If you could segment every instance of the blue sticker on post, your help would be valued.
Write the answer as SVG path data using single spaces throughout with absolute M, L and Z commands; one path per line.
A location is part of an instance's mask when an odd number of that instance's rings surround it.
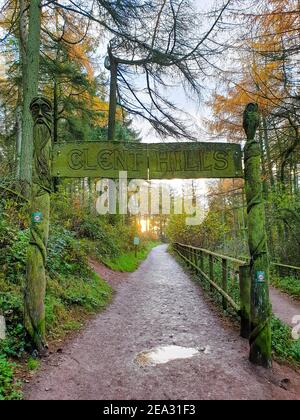
M 42 213 L 40 212 L 33 212 L 32 215 L 32 223 L 41 223 L 42 219 Z
M 256 282 L 259 283 L 265 283 L 265 272 L 261 271 L 257 271 L 259 272 L 256 272 Z

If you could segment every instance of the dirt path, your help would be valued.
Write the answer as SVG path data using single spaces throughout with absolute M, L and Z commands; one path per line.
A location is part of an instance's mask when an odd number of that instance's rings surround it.
M 166 251 L 166 246 L 161 246 L 154 249 L 148 258 L 135 273 L 126 276 L 126 281 L 120 281 L 119 275 L 111 279 L 117 290 L 114 300 L 107 310 L 96 317 L 79 336 L 65 346 L 62 354 L 55 355 L 46 360 L 40 372 L 25 389 L 25 399 L 31 399 L 171 399 L 300 399 L 300 376 L 289 369 L 275 365 L 273 371 L 267 371 L 253 367 L 247 360 L 248 348 L 247 341 L 240 339 L 237 331 L 220 319 L 203 296 L 200 288 L 189 279 L 180 266 Z M 194 358 L 173 361 L 159 365 L 139 365 L 135 359 L 138 353 L 151 349 L 157 346 L 174 344 L 186 347 L 211 347 L 208 352 L 199 352 Z M 284 390 L 279 386 L 282 380 L 287 378 L 290 380 L 289 391 Z M 108 278 L 113 275 L 109 270 L 105 273 Z M 99 267 L 101 275 L 103 269 Z
M 281 320 L 288 325 L 292 327 L 293 325 L 292 321 L 295 316 L 300 315 L 300 302 L 292 299 L 291 297 L 274 288 L 270 288 L 270 296 L 272 303 L 273 313 Z

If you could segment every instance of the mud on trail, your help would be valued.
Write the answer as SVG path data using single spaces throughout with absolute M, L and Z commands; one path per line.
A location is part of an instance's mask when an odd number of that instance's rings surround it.
M 248 361 L 248 342 L 239 337 L 237 330 L 223 321 L 206 300 L 200 287 L 192 281 L 163 245 L 153 249 L 148 258 L 135 273 L 122 275 L 114 273 L 93 262 L 94 269 L 114 286 L 116 293 L 113 301 L 106 311 L 96 316 L 78 336 L 67 344 L 61 354 L 56 354 L 45 360 L 40 371 L 25 388 L 25 398 L 29 400 L 46 399 L 128 399 L 296 399 L 300 399 L 300 375 L 289 368 L 275 364 L 271 372 L 252 366 Z M 150 363 L 146 353 L 159 346 L 180 346 L 189 348 L 190 357 L 172 360 L 163 364 Z M 280 385 L 288 378 L 289 382 L 288 390 L 283 389 Z M 180 353 L 177 347 L 171 347 Z

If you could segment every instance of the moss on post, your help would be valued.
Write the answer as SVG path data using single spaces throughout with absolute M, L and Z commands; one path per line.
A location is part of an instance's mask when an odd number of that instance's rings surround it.
M 262 181 L 261 156 L 259 143 L 255 139 L 256 130 L 259 124 L 259 114 L 257 104 L 248 104 L 244 113 L 244 128 L 247 136 L 247 140 L 244 152 L 245 168 L 245 186 L 247 201 L 248 225 L 248 238 L 251 260 L 250 264 L 251 286 L 251 323 L 250 346 L 250 361 L 256 364 L 266 367 L 270 367 L 272 363 L 271 346 L 271 329 L 270 325 L 271 311 L 271 307 L 269 299 L 269 261 L 267 245 L 265 212 L 264 207 L 262 191 Z
M 250 310 L 251 306 L 250 302 L 251 296 L 251 286 L 250 267 L 249 265 L 239 266 L 239 273 L 240 295 L 240 306 L 241 328 L 240 335 L 244 338 L 249 339 L 250 335 Z
M 34 151 L 33 152 L 33 169 L 32 186 L 31 209 L 31 220 L 30 241 L 28 253 L 25 294 L 25 310 L 24 316 L 25 327 L 32 341 L 32 343 L 39 352 L 43 352 L 46 346 L 45 335 L 45 317 L 46 267 L 47 244 L 49 229 L 50 201 L 51 185 L 52 185 L 50 169 L 52 141 L 52 109 L 51 104 L 46 98 L 38 97 L 32 101 L 30 107 L 34 123 L 33 138 Z

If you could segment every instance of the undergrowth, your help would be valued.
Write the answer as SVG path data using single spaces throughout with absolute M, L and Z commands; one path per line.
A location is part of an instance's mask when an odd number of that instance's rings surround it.
M 276 357 L 280 361 L 287 361 L 300 367 L 300 339 L 296 340 L 292 339 L 291 329 L 285 324 L 277 318 L 273 316 L 271 324 L 272 332 L 272 347 Z
M 0 354 L 0 401 L 7 400 L 18 400 L 22 398 L 22 394 L 19 390 L 20 385 L 14 379 L 14 372 L 15 364 L 9 362 L 4 354 Z
M 299 278 L 291 277 L 280 277 L 273 275 L 275 276 L 271 276 L 271 285 L 280 290 L 288 294 L 294 298 L 300 300 L 300 280 Z

